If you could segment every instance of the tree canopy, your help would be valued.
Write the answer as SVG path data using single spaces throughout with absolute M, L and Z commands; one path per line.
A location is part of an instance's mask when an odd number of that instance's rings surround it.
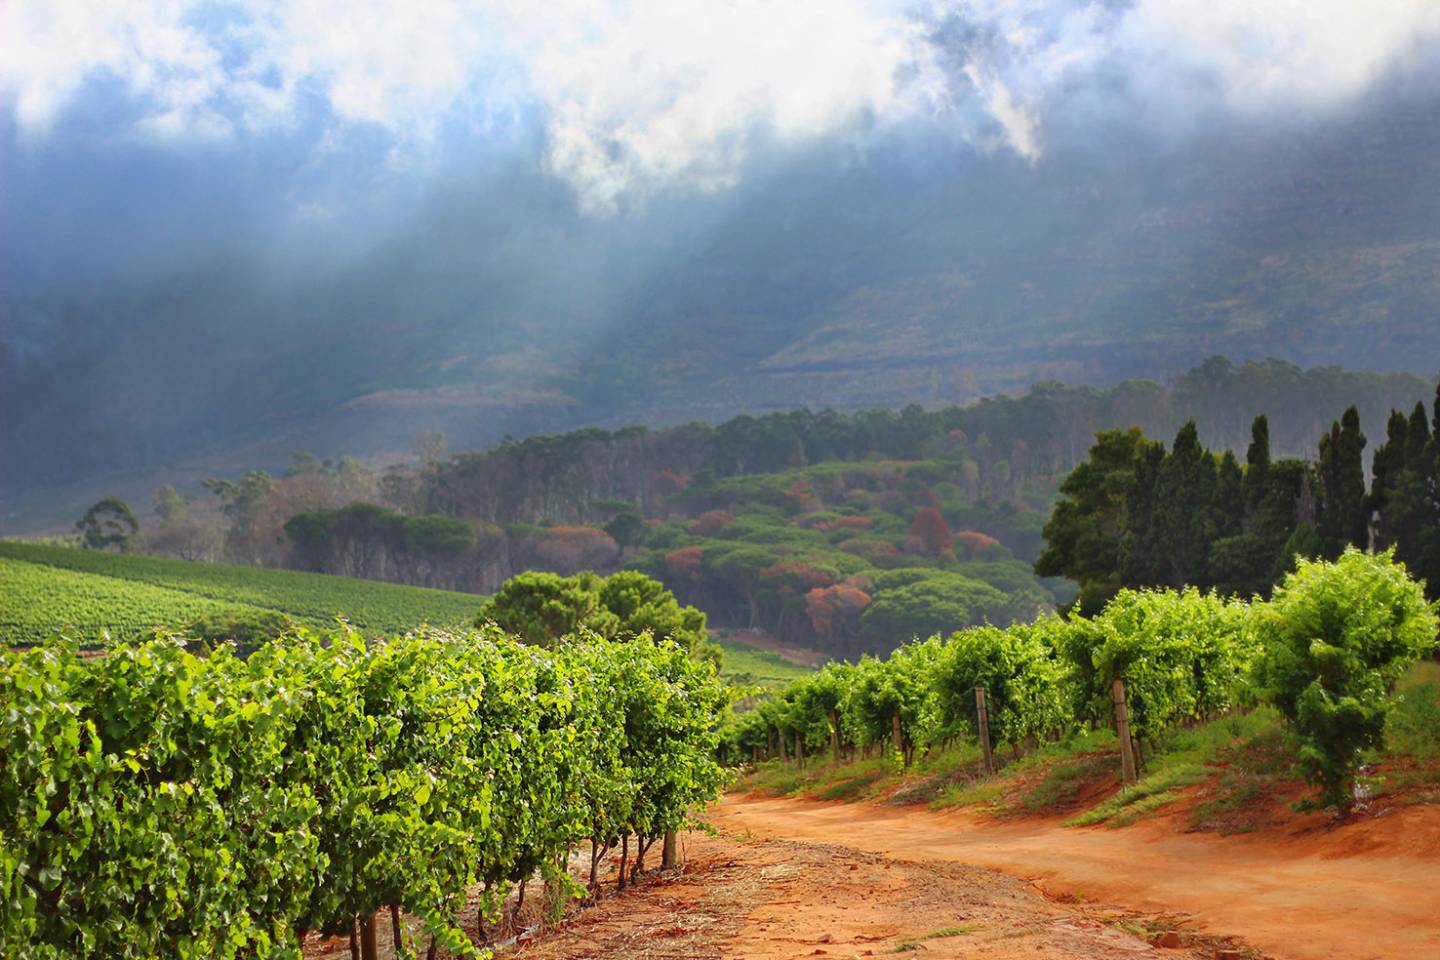
M 128 504 L 119 498 L 107 497 L 98 501 L 90 507 L 76 525 L 85 546 L 91 549 L 106 549 L 113 546 L 123 550 L 126 545 L 139 531 L 139 524 Z
M 637 571 L 622 571 L 605 578 L 589 572 L 566 577 L 551 573 L 534 571 L 515 576 L 482 605 L 476 625 L 492 623 L 534 645 L 553 646 L 559 639 L 589 630 L 607 639 L 631 639 L 646 633 L 658 639 L 670 639 L 695 656 L 714 657 L 708 645 L 705 614 L 693 607 L 679 605 L 673 593 L 657 580 Z

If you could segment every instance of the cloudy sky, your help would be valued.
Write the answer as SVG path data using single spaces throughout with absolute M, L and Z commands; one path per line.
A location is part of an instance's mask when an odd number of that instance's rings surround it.
M 410 0 L 124 0 L 4 0 L 0 22 L 0 338 L 12 360 L 57 334 L 55 296 L 104 295 L 108 284 L 159 281 L 226 258 L 284 272 L 362 257 L 456 193 L 492 198 L 493 218 L 574 225 L 643 216 L 658 205 L 725 196 L 794 158 L 825 152 L 831 163 L 863 162 L 873 151 L 919 141 L 1041 166 L 1067 145 L 1094 143 L 1108 150 L 1127 136 L 1178 145 L 1218 125 L 1255 124 L 1257 129 L 1354 110 L 1373 92 L 1440 88 L 1440 5 L 1431 0 L 917 0 Z
M 1135 122 L 1176 131 L 1209 115 L 1323 110 L 1347 103 L 1380 81 L 1423 82 L 1440 21 L 1440 6 L 1428 0 L 1137 0 L 1133 3 L 1062 0 L 892 3 L 873 0 L 668 0 L 653 2 L 462 0 L 239 0 L 230 3 L 169 0 L 9 0 L 0 7 L 0 85 L 11 155 L 87 158 L 91 172 L 120 184 L 135 171 L 124 160 L 151 153 L 161 166 L 211 165 L 218 155 L 271 165 L 288 216 L 299 221 L 337 216 L 345 202 L 321 186 L 339 173 L 397 189 L 440 168 L 484 168 L 510 152 L 569 186 L 581 210 L 610 215 L 663 190 L 724 190 L 742 179 L 758 144 L 783 148 L 829 137 L 856 142 L 919 124 L 941 130 L 986 150 L 1008 150 L 1032 161 L 1044 156 L 1055 119 L 1122 113 Z

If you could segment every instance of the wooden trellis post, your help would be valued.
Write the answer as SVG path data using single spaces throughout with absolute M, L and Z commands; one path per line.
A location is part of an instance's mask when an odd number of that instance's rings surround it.
M 1112 685 L 1112 695 L 1115 711 L 1117 736 L 1119 740 L 1122 763 L 1122 778 L 1125 786 L 1137 782 L 1137 771 L 1133 743 L 1130 735 L 1124 681 L 1116 677 Z
M 679 865 L 679 853 L 676 831 L 670 830 L 665 833 L 662 848 L 662 869 L 672 869 Z
M 836 710 L 831 709 L 827 712 L 830 725 L 830 737 L 832 757 L 832 762 L 836 763 L 840 763 L 839 724 Z
M 988 712 L 985 687 L 978 685 L 975 689 L 978 719 L 979 740 L 984 770 L 987 775 L 994 774 L 994 765 L 991 742 L 988 724 Z
M 378 960 L 378 940 L 377 919 L 375 913 L 364 919 L 361 925 L 360 948 L 362 960 Z
M 901 719 L 899 710 L 897 708 L 892 715 L 892 735 L 894 750 L 903 757 L 903 741 Z

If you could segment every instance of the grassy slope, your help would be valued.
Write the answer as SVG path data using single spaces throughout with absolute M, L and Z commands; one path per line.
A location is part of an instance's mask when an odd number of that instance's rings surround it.
M 255 609 L 247 605 L 225 602 L 174 589 L 14 560 L 0 557 L 0 639 L 9 643 L 37 643 L 59 630 L 84 640 L 96 638 L 104 629 L 119 637 L 142 633 L 148 628 L 177 625 L 206 614 L 229 610 Z
M 770 687 L 780 687 L 793 680 L 809 675 L 814 670 L 791 663 L 772 651 L 762 649 L 728 637 L 718 637 L 714 640 L 724 651 L 721 673 L 731 684 Z
M 21 638 L 10 632 L 24 628 L 30 640 L 66 625 L 92 633 L 102 624 L 123 632 L 166 626 L 215 610 L 257 607 L 281 611 L 301 620 L 323 625 L 342 615 L 362 629 L 391 632 L 411 629 L 423 623 L 447 627 L 468 623 L 475 615 L 483 599 L 475 595 L 317 574 L 124 555 L 0 541 L 0 625 L 12 643 Z
M 96 638 L 103 628 L 120 637 L 141 635 L 156 627 L 174 627 L 208 613 L 262 608 L 277 610 L 314 625 L 328 625 L 338 615 L 367 630 L 401 632 L 425 623 L 442 627 L 468 624 L 477 613 L 483 599 L 475 595 L 309 573 L 113 554 L 0 540 L 0 642 L 33 644 L 62 629 L 84 640 Z M 776 687 L 811 672 L 771 652 L 729 639 L 719 641 L 725 653 L 721 673 L 732 684 Z

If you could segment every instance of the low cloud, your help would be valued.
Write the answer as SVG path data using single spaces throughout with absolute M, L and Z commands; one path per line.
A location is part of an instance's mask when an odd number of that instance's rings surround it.
M 1034 162 L 1045 151 L 1049 120 L 1081 100 L 1091 113 L 1124 115 L 1141 125 L 1174 126 L 1198 116 L 1322 110 L 1354 100 L 1388 77 L 1434 79 L 1429 52 L 1440 35 L 1440 6 L 1429 0 L 1357 4 L 1349 0 L 933 1 L 907 4 L 869 0 L 668 0 L 664 2 L 483 0 L 243 0 L 223 6 L 197 0 L 10 0 L 0 8 L 0 85 L 24 141 L 41 140 L 96 83 L 118 84 L 140 112 L 125 115 L 132 133 L 157 141 L 255 136 L 292 128 L 302 104 L 319 103 L 331 124 L 372 126 L 392 139 L 391 160 L 434 148 L 450 124 L 482 127 L 496 116 L 524 116 L 542 131 L 542 166 L 571 185 L 585 210 L 608 213 L 675 185 L 714 191 L 736 184 L 761 143 L 801 144 L 825 138 L 868 137 L 876 130 L 911 123 L 952 130 L 983 150 L 1007 149 Z

